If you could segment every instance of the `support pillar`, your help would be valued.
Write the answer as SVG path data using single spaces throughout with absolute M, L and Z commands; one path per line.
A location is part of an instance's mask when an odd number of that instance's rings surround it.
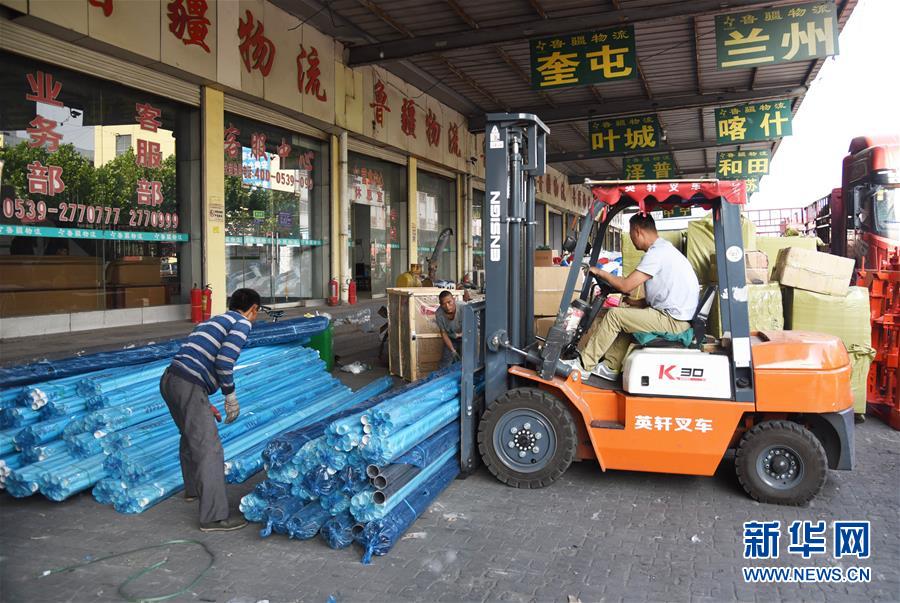
M 407 214 L 408 222 L 407 234 L 408 232 L 408 255 L 410 264 L 419 263 L 418 242 L 418 210 L 417 171 L 417 159 L 409 156 L 407 170 L 408 208 Z M 427 268 L 423 266 L 423 274 L 426 273 Z
M 203 86 L 201 97 L 202 174 L 202 262 L 203 284 L 209 284 L 214 292 L 211 314 L 219 314 L 226 310 L 226 299 L 231 292 L 226 290 L 225 206 L 224 159 L 224 95 L 222 91 Z

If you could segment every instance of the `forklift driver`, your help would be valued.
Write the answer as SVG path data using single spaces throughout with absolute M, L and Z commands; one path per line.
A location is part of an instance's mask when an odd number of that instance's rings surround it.
M 688 328 L 698 303 L 699 282 L 688 259 L 669 242 L 658 235 L 654 220 L 650 215 L 638 212 L 630 218 L 630 237 L 636 249 L 646 252 L 636 269 L 624 278 L 616 276 L 594 267 L 589 268 L 591 272 L 617 290 L 627 294 L 644 283 L 646 295 L 644 300 L 625 299 L 629 307 L 611 308 L 581 353 L 581 363 L 577 358 L 563 361 L 581 372 L 583 378 L 588 379 L 590 372 L 604 379 L 614 381 L 619 376 L 634 333 L 645 332 L 679 334 Z

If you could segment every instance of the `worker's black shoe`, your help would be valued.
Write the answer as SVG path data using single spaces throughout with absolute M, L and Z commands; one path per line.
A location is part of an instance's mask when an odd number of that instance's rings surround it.
M 231 517 L 218 521 L 200 524 L 200 530 L 204 532 L 225 531 L 232 531 L 242 528 L 247 525 L 247 521 L 243 517 L 237 516 L 231 516 Z
M 198 496 L 190 496 L 186 494 L 184 496 L 184 501 L 190 503 L 194 502 L 198 500 Z

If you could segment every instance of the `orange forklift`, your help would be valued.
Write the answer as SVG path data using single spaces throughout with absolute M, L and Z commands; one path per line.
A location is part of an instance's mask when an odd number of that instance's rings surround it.
M 613 289 L 588 272 L 576 297 L 579 261 L 573 261 L 556 319 L 545 339 L 533 333 L 534 179 L 544 174 L 547 126 L 531 114 L 488 114 L 485 135 L 486 173 L 485 302 L 462 306 L 461 468 L 470 473 L 481 459 L 495 477 L 514 488 L 540 488 L 552 484 L 576 460 L 596 460 L 604 471 L 611 469 L 712 476 L 728 451 L 733 449 L 737 476 L 748 495 L 764 503 L 804 505 L 822 489 L 829 469 L 851 470 L 855 450 L 849 355 L 837 337 L 801 331 L 750 332 L 740 217 L 746 195 L 743 182 L 695 181 L 586 181 L 594 197 L 576 235 L 568 236 L 564 248 L 589 266 L 596 265 L 612 217 L 631 208 L 640 211 L 701 206 L 713 211 L 718 284 L 700 292 L 690 345 L 657 339 L 631 349 L 619 381 L 609 382 L 592 375 L 587 381 L 559 360 L 576 357 L 580 339 L 588 333 Z M 724 335 L 717 339 L 706 334 L 707 318 L 717 297 Z

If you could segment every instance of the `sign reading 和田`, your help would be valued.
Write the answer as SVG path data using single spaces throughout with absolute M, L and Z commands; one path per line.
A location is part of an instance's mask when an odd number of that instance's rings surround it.
M 786 100 L 776 100 L 767 102 L 737 106 L 718 108 L 716 113 L 717 143 L 722 144 L 740 142 L 769 140 L 791 135 L 792 131 L 791 121 L 792 117 L 790 101 Z
M 661 143 L 661 129 L 657 118 L 654 114 L 624 118 L 594 120 L 589 122 L 589 130 L 591 146 L 591 151 L 596 155 L 611 155 L 652 151 L 657 150 Z
M 530 40 L 531 70 L 532 87 L 540 90 L 600 83 L 638 77 L 633 25 L 614 28 Z
M 717 152 L 716 169 L 716 177 L 723 180 L 740 180 L 757 179 L 764 175 L 768 174 L 770 159 L 770 150 L 749 150 L 745 151 Z
M 715 17 L 717 69 L 749 68 L 795 61 L 806 61 L 838 54 L 838 19 L 834 2 L 831 0 L 773 7 L 761 10 L 726 14 Z

